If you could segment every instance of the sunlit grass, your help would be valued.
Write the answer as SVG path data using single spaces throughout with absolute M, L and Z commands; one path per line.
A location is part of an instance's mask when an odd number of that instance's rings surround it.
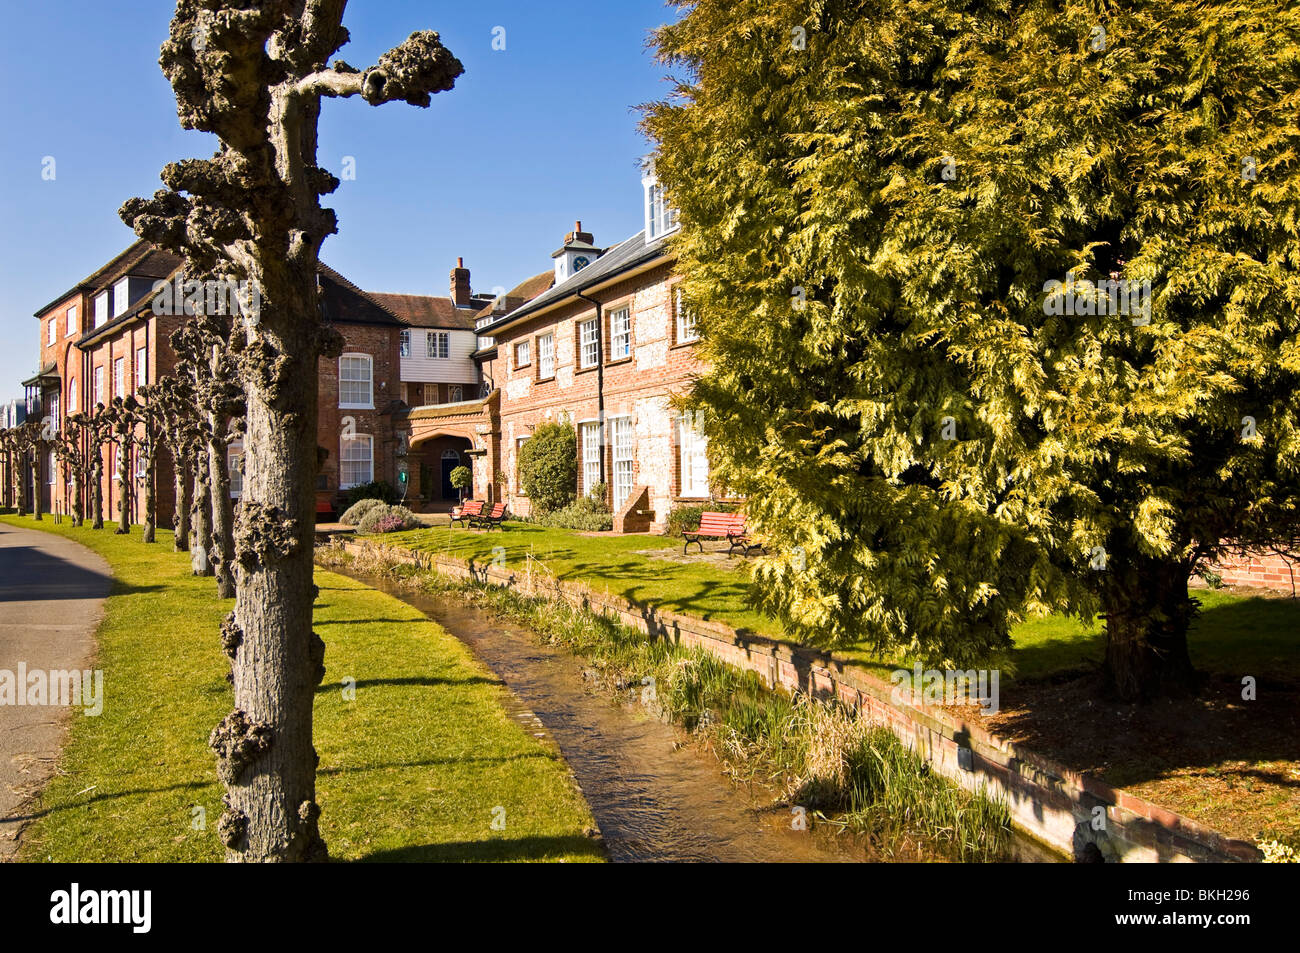
M 594 824 L 559 754 L 509 718 L 504 709 L 505 689 L 465 646 L 405 603 L 328 572 L 319 572 L 315 627 L 326 642 L 327 676 L 316 697 L 315 726 L 322 833 L 335 860 L 591 860 L 603 854 L 586 832 Z M 188 555 L 172 553 L 170 534 L 161 530 L 152 546 L 128 536 L 6 516 L 8 523 L 61 534 L 86 545 L 106 558 L 115 572 L 95 664 L 105 671 L 105 709 L 100 717 L 77 716 L 58 773 L 32 811 L 37 821 L 24 832 L 20 859 L 67 861 L 219 861 L 224 854 L 215 834 L 221 795 L 207 736 L 232 705 L 217 627 L 233 602 L 217 600 L 212 579 L 190 576 Z M 356 679 L 355 701 L 344 700 L 343 678 Z M 493 818 L 504 818 L 504 830 L 492 829 Z

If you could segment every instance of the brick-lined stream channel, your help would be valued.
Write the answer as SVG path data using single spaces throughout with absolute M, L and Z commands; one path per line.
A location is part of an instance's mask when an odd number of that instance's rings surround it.
M 511 716 L 540 737 L 548 737 L 557 745 L 583 791 L 613 861 L 820 862 L 880 861 L 881 857 L 868 854 L 860 841 L 821 825 L 810 831 L 794 831 L 786 809 L 764 806 L 725 776 L 715 756 L 684 740 L 679 730 L 651 715 L 630 697 L 623 702 L 593 688 L 584 676 L 585 662 L 565 649 L 542 643 L 534 633 L 449 597 L 416 592 L 380 576 L 331 567 L 338 572 L 388 594 L 417 609 L 467 645 L 506 684 L 512 695 Z M 1013 859 L 1025 861 L 1059 860 L 1026 838 L 1013 837 Z
M 637 702 L 622 702 L 592 688 L 585 678 L 583 661 L 562 648 L 543 644 L 534 633 L 451 599 L 412 591 L 376 576 L 331 568 L 413 606 L 467 645 L 510 688 L 514 701 L 510 714 L 537 735 L 550 738 L 559 748 L 583 792 L 613 861 L 840 862 L 868 859 L 863 849 L 827 830 L 792 831 L 790 814 L 782 808 L 765 809 L 724 776 L 716 757 L 683 740 L 676 728 L 648 714 Z

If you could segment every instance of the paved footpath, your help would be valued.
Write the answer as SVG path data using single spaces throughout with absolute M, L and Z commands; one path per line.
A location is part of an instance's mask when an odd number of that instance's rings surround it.
M 0 523 L 0 669 L 17 674 L 20 661 L 29 670 L 86 670 L 95 647 L 94 635 L 112 582 L 108 564 L 91 550 L 59 536 Z M 72 718 L 86 717 L 81 710 L 64 707 L 0 705 L 0 861 L 10 860 L 17 847 L 17 837 L 29 814 L 18 809 L 44 786 L 54 772 L 57 756 Z

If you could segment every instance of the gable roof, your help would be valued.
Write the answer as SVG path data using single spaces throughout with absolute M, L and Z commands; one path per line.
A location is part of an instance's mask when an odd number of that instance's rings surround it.
M 72 295 L 80 293 L 97 293 L 121 278 L 130 275 L 157 279 L 170 277 L 182 263 L 181 257 L 173 253 L 156 247 L 144 239 L 139 239 L 100 268 L 35 312 L 38 318 Z
M 372 292 L 371 297 L 394 315 L 402 324 L 415 327 L 455 330 L 473 330 L 475 311 L 470 308 L 458 308 L 450 298 L 410 294 Z
M 554 270 L 547 270 L 525 280 L 499 298 L 492 301 L 473 316 L 477 320 L 495 315 L 505 315 L 525 304 L 547 291 L 554 285 Z

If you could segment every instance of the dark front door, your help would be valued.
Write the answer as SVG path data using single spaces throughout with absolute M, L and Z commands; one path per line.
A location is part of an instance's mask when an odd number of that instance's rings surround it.
M 443 500 L 454 500 L 458 498 L 458 494 L 451 481 L 451 473 L 460 463 L 460 457 L 458 452 L 448 448 L 442 452 L 441 467 L 442 495 Z

